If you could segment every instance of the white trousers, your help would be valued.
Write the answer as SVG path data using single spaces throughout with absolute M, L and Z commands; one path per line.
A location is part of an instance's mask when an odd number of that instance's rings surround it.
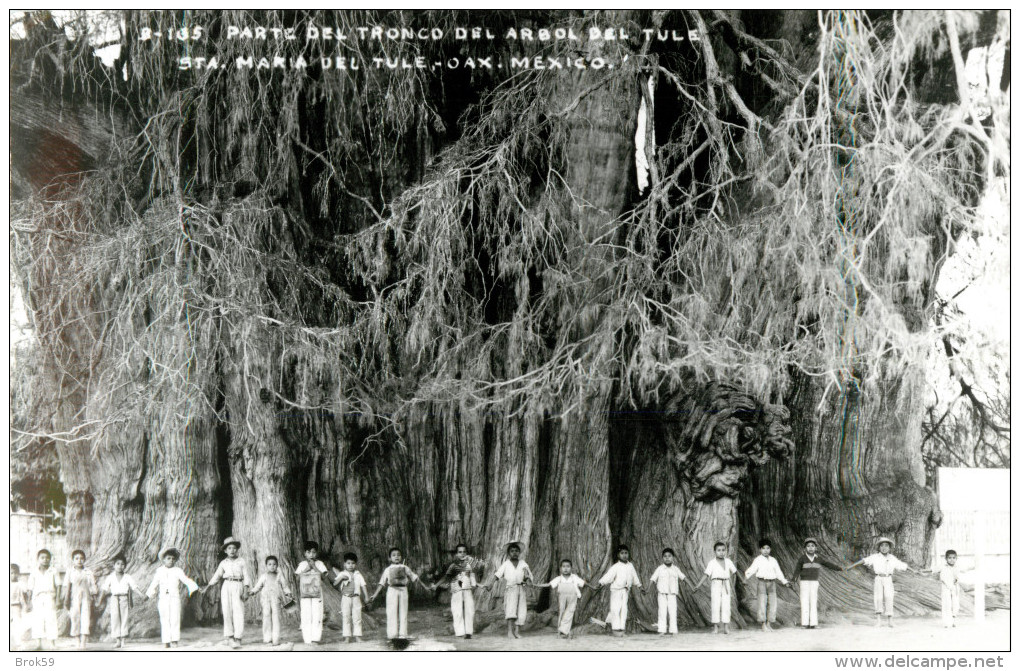
M 57 636 L 57 626 L 56 611 L 53 592 L 43 592 L 32 596 L 32 605 L 33 611 L 31 615 L 32 629 L 32 637 L 36 639 L 46 639 L 55 640 Z
M 819 582 L 812 580 L 800 580 L 800 588 L 801 618 L 802 626 L 817 626 L 818 622 L 818 596 Z
M 180 642 L 181 604 L 179 595 L 169 594 L 165 594 L 160 596 L 157 606 L 160 619 L 161 629 L 161 638 L 163 643 Z
M 300 599 L 301 619 L 301 626 L 302 636 L 305 643 L 319 642 L 321 640 L 323 617 L 323 603 L 321 598 L 307 598 L 303 597 Z
M 894 592 L 892 578 L 891 576 L 876 576 L 874 582 L 874 606 L 876 614 L 882 614 L 888 616 L 892 616 L 894 611 Z
M 613 631 L 622 631 L 625 629 L 628 610 L 628 605 L 629 589 L 611 589 L 610 596 L 610 608 L 606 620 L 612 627 Z
M 561 634 L 569 635 L 571 632 L 573 619 L 578 599 L 577 594 L 558 594 L 558 601 L 559 607 L 558 630 Z
M 452 592 L 451 597 L 451 609 L 453 617 L 453 625 L 456 636 L 473 635 L 473 622 L 475 609 L 473 595 L 470 589 Z
M 387 588 L 386 601 L 387 625 L 387 635 L 389 639 L 400 638 L 407 638 L 408 591 L 406 587 L 397 587 L 391 586 Z
M 282 606 L 278 598 L 264 598 L 261 603 L 262 609 L 262 618 L 263 642 L 277 644 L 280 642 L 281 623 L 282 615 Z
M 343 637 L 349 637 L 354 636 L 358 637 L 362 636 L 362 604 L 360 596 L 356 594 L 352 596 L 345 595 L 341 597 L 342 633 Z
M 518 625 L 522 625 L 526 621 L 527 607 L 527 601 L 524 585 L 507 585 L 504 598 L 505 619 L 516 619 Z
M 128 637 L 130 608 L 128 595 L 111 595 L 109 603 L 110 617 L 110 636 L 116 639 Z
M 222 585 L 221 592 L 221 605 L 223 617 L 223 627 L 224 637 L 241 639 L 244 631 L 244 605 L 242 600 L 243 582 L 234 580 L 225 580 Z
M 731 598 L 728 581 L 717 580 L 713 579 L 711 582 L 711 623 L 716 624 L 722 623 L 729 624 L 731 616 Z
M 677 595 L 673 594 L 658 593 L 658 633 L 678 633 L 677 618 Z
M 946 626 L 952 626 L 959 612 L 960 607 L 959 592 L 959 586 L 955 585 L 950 587 L 942 583 L 941 588 L 942 622 Z

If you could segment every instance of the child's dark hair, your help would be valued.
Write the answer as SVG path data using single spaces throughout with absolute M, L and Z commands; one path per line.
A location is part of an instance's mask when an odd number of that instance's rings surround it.
M 84 560 L 86 556 L 83 550 L 79 549 L 75 549 L 70 555 L 73 560 L 75 557 L 80 555 Z
M 617 554 L 618 554 L 623 551 L 627 551 L 629 554 L 629 547 L 625 544 L 619 544 L 616 549 Z
M 758 543 L 759 549 L 763 548 L 767 546 L 771 548 L 772 544 L 770 540 L 766 538 L 761 538 Z
M 721 541 L 717 541 L 713 546 L 713 550 L 717 549 L 720 547 L 726 548 L 727 544 L 726 543 Z
M 954 556 L 958 556 L 958 552 L 952 549 L 948 549 L 945 554 L 945 558 L 948 559 L 951 555 Z
M 507 545 L 507 551 L 514 549 L 520 551 L 520 546 L 517 542 L 513 542 Z
M 397 552 L 402 554 L 402 550 L 398 547 L 393 546 L 395 547 L 390 547 L 388 551 L 387 552 L 387 557 L 391 556 L 394 552 Z
M 661 554 L 663 555 L 670 554 L 674 556 L 676 554 L 672 548 L 668 547 L 663 549 Z
M 15 572 L 20 574 L 20 568 L 18 564 L 12 563 L 11 562 L 10 567 L 11 572 Z
M 304 551 L 307 552 L 313 550 L 318 552 L 319 548 L 318 544 L 314 541 L 309 540 L 304 543 Z
M 343 561 L 352 561 L 357 562 L 358 558 L 356 554 L 352 552 L 346 552 L 343 556 Z
M 278 566 L 279 565 L 279 561 L 277 557 L 274 555 L 268 555 L 265 559 L 265 563 L 267 564 L 271 561 L 275 562 Z
M 468 552 L 468 546 L 464 543 L 458 543 L 455 547 L 455 552 L 459 551 L 462 547 L 464 548 L 465 552 Z
M 565 559 L 561 559 L 559 566 L 561 567 L 565 564 L 568 564 L 572 566 L 572 561 L 569 559 L 563 558 Z
M 115 564 L 119 561 L 124 563 L 126 566 L 127 562 L 126 557 L 122 554 L 118 554 L 113 557 L 112 562 L 114 564 Z
M 37 558 L 43 555 L 44 554 L 48 557 L 52 558 L 52 554 L 48 549 L 44 548 L 38 551 L 36 556 Z

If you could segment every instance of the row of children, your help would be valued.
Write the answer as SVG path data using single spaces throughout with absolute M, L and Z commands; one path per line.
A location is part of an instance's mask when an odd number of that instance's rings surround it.
M 528 565 L 520 558 L 521 548 L 517 542 L 506 547 L 507 558 L 492 578 L 505 581 L 504 608 L 508 637 L 519 638 L 519 627 L 526 619 L 525 586 L 553 588 L 557 597 L 559 636 L 570 638 L 577 603 L 585 586 L 596 591 L 608 585 L 610 589 L 609 611 L 605 621 L 591 618 L 593 624 L 611 628 L 616 636 L 624 635 L 631 589 L 640 588 L 647 594 L 630 559 L 629 547 L 618 545 L 616 561 L 594 586 L 574 573 L 571 560 L 560 561 L 559 575 L 547 583 L 536 583 Z M 729 633 L 734 578 L 757 578 L 757 619 L 764 631 L 772 631 L 778 608 L 776 583 L 789 585 L 777 560 L 771 556 L 771 542 L 763 538 L 759 543 L 759 554 L 742 575 L 727 556 L 727 544 L 718 541 L 713 547 L 714 559 L 709 561 L 694 590 L 710 580 L 710 616 L 714 633 Z M 877 626 L 892 626 L 894 594 L 892 575 L 894 571 L 928 572 L 914 570 L 891 554 L 892 540 L 883 537 L 877 541 L 878 551 L 849 566 L 843 567 L 820 556 L 816 538 L 805 538 L 804 551 L 797 559 L 792 576 L 799 584 L 802 626 L 807 629 L 817 628 L 819 575 L 822 568 L 843 572 L 862 564 L 875 571 L 874 602 Z M 655 569 L 649 580 L 656 590 L 658 611 L 657 630 L 660 636 L 677 635 L 677 602 L 680 584 L 686 577 L 675 564 L 676 558 L 672 547 L 662 550 L 662 564 Z M 471 638 L 474 601 L 470 590 L 477 585 L 464 545 L 457 546 L 457 558 L 445 575 L 460 587 L 451 588 L 460 599 L 450 599 L 456 635 Z M 942 587 L 942 610 L 944 627 L 954 626 L 959 610 L 959 580 L 956 551 L 949 551 L 938 574 Z
M 643 587 L 624 544 L 617 547 L 617 560 L 594 586 L 574 573 L 570 559 L 561 560 L 558 575 L 547 583 L 536 583 L 529 567 L 521 558 L 521 544 L 512 542 L 505 547 L 507 558 L 483 586 L 476 580 L 476 563 L 461 543 L 438 585 L 429 585 L 404 564 L 400 548 L 389 549 L 389 565 L 382 573 L 376 591 L 369 598 L 365 579 L 357 569 L 357 555 L 345 553 L 343 571 L 333 570 L 333 576 L 318 558 L 318 544 L 309 541 L 304 548 L 305 559 L 295 569 L 300 591 L 301 632 L 305 643 L 320 644 L 323 618 L 322 581 L 329 580 L 341 593 L 342 634 L 347 642 L 362 637 L 362 611 L 386 588 L 387 638 L 407 638 L 408 588 L 416 582 L 433 592 L 442 584 L 450 589 L 455 636 L 469 638 L 473 636 L 475 588 L 490 590 L 499 581 L 504 582 L 504 609 L 508 638 L 518 638 L 527 613 L 526 587 L 550 587 L 557 596 L 559 636 L 571 637 L 575 610 L 583 588 L 610 588 L 609 612 L 604 622 L 593 618 L 592 623 L 611 627 L 616 636 L 624 635 L 630 591 Z M 60 583 L 47 550 L 38 552 L 38 566 L 23 589 L 18 581 L 19 568 L 11 565 L 11 631 L 15 631 L 23 609 L 32 613 L 32 636 L 40 641 L 56 639 L 56 605 L 62 601 L 70 614 L 72 638 L 84 649 L 90 632 L 92 602 L 109 599 L 111 636 L 122 648 L 127 634 L 133 592 L 143 599 L 156 597 L 164 647 L 177 647 L 180 639 L 181 585 L 192 594 L 222 582 L 220 593 L 225 640 L 233 647 L 240 647 L 244 629 L 244 602 L 250 595 L 261 594 L 264 642 L 279 646 L 282 611 L 294 602 L 288 582 L 279 572 L 279 560 L 272 555 L 265 558 L 265 571 L 253 584 L 246 564 L 239 556 L 241 542 L 230 536 L 222 543 L 226 556 L 203 589 L 175 565 L 180 555 L 173 547 L 160 553 L 161 562 L 145 595 L 126 571 L 124 557 L 115 558 L 112 572 L 99 587 L 91 571 L 84 568 L 85 556 L 79 549 L 72 553 L 72 566 Z M 709 580 L 713 631 L 728 634 L 734 578 L 757 577 L 758 619 L 764 631 L 770 631 L 777 612 L 776 583 L 789 584 L 771 551 L 771 543 L 764 539 L 759 544 L 760 553 L 742 576 L 727 555 L 727 544 L 718 542 L 695 590 Z M 891 626 L 894 592 L 891 578 L 894 571 L 915 571 L 891 554 L 892 540 L 879 538 L 878 551 L 845 568 L 818 555 L 816 539 L 808 538 L 791 577 L 800 584 L 801 626 L 816 628 L 820 568 L 842 571 L 863 564 L 875 571 L 874 598 L 877 623 Z M 659 635 L 677 635 L 677 604 L 680 582 L 686 580 L 670 547 L 662 550 L 662 563 L 649 578 L 657 593 Z M 955 552 L 949 551 L 939 577 L 942 583 L 943 623 L 953 627 L 959 610 L 959 583 Z

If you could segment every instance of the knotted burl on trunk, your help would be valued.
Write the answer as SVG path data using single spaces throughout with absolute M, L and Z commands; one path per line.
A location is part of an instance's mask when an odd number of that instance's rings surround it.
M 696 393 L 679 396 L 667 405 L 664 426 L 671 461 L 682 479 L 689 484 L 696 500 L 707 502 L 737 495 L 752 466 L 761 466 L 773 458 L 784 458 L 791 453 L 794 444 L 790 439 L 789 411 L 782 405 L 763 404 L 749 394 L 730 384 L 712 383 Z

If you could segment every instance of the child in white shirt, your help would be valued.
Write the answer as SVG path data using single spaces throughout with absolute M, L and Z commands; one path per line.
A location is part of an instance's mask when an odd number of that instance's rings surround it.
M 558 628 L 560 638 L 572 638 L 572 623 L 577 604 L 581 596 L 581 588 L 587 585 L 591 587 L 584 579 L 572 573 L 572 563 L 570 559 L 563 559 L 560 563 L 560 573 L 548 583 L 536 583 L 534 587 L 549 587 L 556 592 L 559 609 Z
M 131 575 L 125 572 L 126 560 L 121 554 L 114 558 L 113 571 L 103 583 L 102 592 L 109 598 L 110 626 L 110 636 L 118 641 L 117 647 L 122 648 L 129 631 L 129 619 L 133 593 L 144 599 L 146 598 Z
M 251 595 L 260 594 L 263 623 L 263 643 L 270 643 L 274 646 L 280 645 L 282 617 L 284 602 L 290 600 L 292 596 L 288 585 L 278 570 L 279 564 L 278 558 L 273 555 L 268 555 L 265 560 L 266 572 L 259 577 L 251 591 Z
M 337 573 L 333 583 L 341 592 L 342 633 L 346 643 L 350 643 L 352 636 L 356 642 L 360 642 L 362 634 L 362 607 L 368 600 L 366 580 L 357 569 L 357 554 L 348 551 L 344 556 L 344 570 Z
M 322 585 L 322 576 L 327 573 L 326 566 L 317 558 L 319 546 L 315 541 L 306 541 L 304 549 L 305 560 L 296 567 L 295 572 L 299 579 L 301 628 L 303 640 L 307 644 L 317 644 L 321 642 L 323 616 Z
M 664 636 L 668 633 L 672 635 L 678 635 L 677 616 L 677 602 L 680 582 L 685 580 L 685 576 L 675 564 L 675 554 L 672 548 L 665 548 L 662 552 L 663 563 L 653 572 L 649 582 L 655 585 L 657 591 L 658 609 L 658 631 L 660 636 Z
M 383 588 L 387 588 L 386 600 L 387 616 L 387 638 L 392 639 L 406 639 L 408 636 L 407 623 L 409 598 L 408 587 L 415 582 L 420 582 L 426 589 L 435 590 L 435 586 L 427 584 L 403 562 L 402 551 L 394 546 L 388 553 L 390 564 L 384 571 L 374 594 L 370 597 L 369 602 L 373 602 Z
M 599 581 L 599 586 L 610 585 L 610 606 L 606 621 L 612 627 L 614 635 L 620 637 L 624 636 L 628 609 L 630 590 L 635 587 L 641 587 L 641 583 L 636 571 L 629 559 L 629 548 L 622 544 L 617 547 L 617 561 Z
M 761 539 L 759 543 L 760 555 L 756 557 L 745 573 L 745 578 L 756 576 L 758 581 L 757 587 L 758 605 L 757 618 L 762 627 L 762 631 L 772 631 L 771 624 L 775 622 L 777 613 L 778 603 L 776 591 L 776 581 L 788 586 L 788 584 L 776 559 L 770 556 L 771 552 L 771 542 L 767 539 Z
M 180 589 L 181 583 L 186 586 L 190 595 L 199 589 L 198 585 L 185 574 L 176 564 L 180 553 L 174 548 L 170 548 L 159 554 L 163 565 L 158 567 L 147 591 L 148 598 L 159 597 L 157 604 L 161 627 L 161 637 L 165 648 L 178 648 L 180 639 L 181 608 Z
M 892 627 L 892 618 L 894 610 L 894 592 L 892 576 L 896 570 L 917 572 L 890 553 L 893 543 L 891 539 L 884 537 L 878 539 L 878 552 L 868 556 L 843 569 L 848 570 L 862 564 L 872 569 L 875 573 L 874 590 L 874 604 L 876 615 L 876 626 L 881 627 L 883 623 L 883 615 L 886 619 L 887 626 Z
M 713 547 L 715 558 L 709 561 L 701 578 L 692 589 L 698 589 L 707 579 L 711 581 L 711 621 L 713 625 L 713 633 L 719 633 L 721 624 L 723 634 L 729 635 L 729 624 L 731 617 L 731 605 L 733 590 L 732 579 L 735 574 L 741 581 L 743 578 L 734 564 L 726 555 L 727 545 L 721 541 L 715 543 Z
M 520 559 L 521 545 L 515 541 L 507 545 L 506 550 L 508 558 L 496 571 L 491 582 L 483 587 L 487 590 L 491 590 L 493 584 L 500 579 L 504 580 L 506 587 L 504 595 L 504 608 L 507 625 L 507 638 L 520 638 L 520 625 L 526 621 L 527 611 L 527 598 L 525 587 L 528 582 L 534 582 L 534 578 L 528 564 Z

